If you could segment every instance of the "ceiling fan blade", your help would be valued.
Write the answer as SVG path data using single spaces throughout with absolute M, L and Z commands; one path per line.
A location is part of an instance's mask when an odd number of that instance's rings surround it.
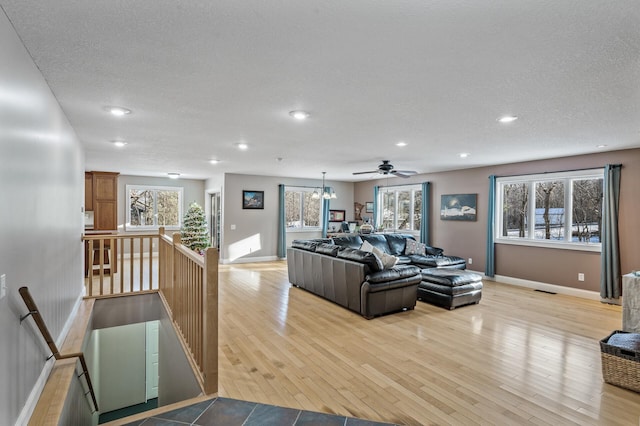
M 403 172 L 393 170 L 393 171 L 390 172 L 390 174 L 403 178 L 409 178 L 410 176 L 410 175 L 402 173 Z
M 418 174 L 417 173 L 416 171 L 402 170 L 394 170 L 394 172 L 399 173 L 410 175 Z
M 374 171 L 357 172 L 354 172 L 351 174 L 355 175 L 364 174 L 377 173 L 380 171 L 376 170 Z

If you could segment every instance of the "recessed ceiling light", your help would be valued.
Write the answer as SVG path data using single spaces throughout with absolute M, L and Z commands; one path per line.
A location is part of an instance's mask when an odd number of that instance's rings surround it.
M 506 116 L 500 117 L 497 121 L 504 124 L 513 122 L 517 120 L 518 118 L 519 117 L 515 116 L 509 115 L 511 116 Z
M 180 173 L 168 173 L 168 177 L 172 179 L 178 179 L 180 177 Z
M 307 119 L 310 115 L 308 112 L 300 110 L 289 111 L 289 115 L 298 120 L 303 120 Z
M 470 153 L 464 152 L 463 153 L 459 153 L 458 156 L 461 158 L 466 158 L 470 156 Z
M 407 143 L 403 141 L 400 141 L 396 143 L 396 146 L 400 147 L 404 147 L 407 146 Z
M 115 146 L 119 148 L 121 148 L 127 145 L 128 143 L 124 141 L 119 140 L 115 140 L 110 142 Z
M 605 144 L 600 144 L 595 147 L 597 148 L 604 148 L 608 146 Z
M 217 159 L 211 159 L 209 162 L 212 164 L 217 164 L 221 161 Z
M 237 145 L 238 149 L 243 150 L 247 150 L 249 146 L 246 143 L 242 142 L 243 143 L 238 143 Z
M 112 106 L 108 106 L 104 108 L 113 115 L 119 117 L 131 114 L 132 112 L 130 109 L 122 107 Z

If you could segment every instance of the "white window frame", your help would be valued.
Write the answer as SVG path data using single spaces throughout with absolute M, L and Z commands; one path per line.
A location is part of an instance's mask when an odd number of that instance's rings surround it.
M 572 193 L 573 189 L 572 181 L 576 180 L 597 179 L 604 179 L 604 169 L 595 169 L 516 176 L 496 178 L 494 214 L 494 243 L 574 250 L 597 252 L 601 252 L 601 243 L 583 242 L 571 242 L 572 231 L 566 231 L 572 229 L 573 201 Z M 564 241 L 540 239 L 535 239 L 535 212 L 536 208 L 535 197 L 535 184 L 546 181 L 562 181 L 564 185 L 564 224 L 565 232 Z M 509 184 L 524 184 L 529 185 L 528 222 L 528 237 L 506 237 L 501 235 L 503 216 L 503 186 Z
M 183 217 L 183 209 L 184 189 L 183 187 L 163 186 L 139 185 L 126 185 L 126 212 L 125 231 L 145 231 L 158 230 L 159 228 L 157 221 L 157 212 L 154 216 L 154 225 L 149 226 L 131 225 L 131 199 L 130 195 L 132 190 L 149 191 L 173 191 L 178 192 L 178 226 L 165 226 L 165 230 L 180 230 L 182 225 Z M 154 211 L 157 211 L 157 206 L 154 205 Z
M 286 233 L 309 232 L 322 231 L 323 209 L 324 204 L 321 196 L 318 202 L 319 202 L 319 216 L 318 220 L 319 226 L 305 226 L 298 228 L 288 228 L 285 223 Z M 303 193 L 312 193 L 315 189 L 317 192 L 317 188 L 312 188 L 296 186 L 289 186 L 285 185 L 285 192 L 296 192 L 300 193 L 300 203 L 301 209 L 300 214 L 301 222 L 304 222 L 304 200 L 302 196 Z
M 413 227 L 414 221 L 414 215 L 415 195 L 416 191 L 422 191 L 422 184 L 410 184 L 408 185 L 401 185 L 381 187 L 378 188 L 378 194 L 376 218 L 376 224 L 383 224 L 383 214 L 384 210 L 383 201 L 384 194 L 392 192 L 394 193 L 394 225 L 393 229 L 388 229 L 388 231 L 400 231 L 404 233 L 415 235 L 419 235 L 421 229 L 398 229 L 398 202 L 397 204 L 398 196 L 398 192 L 410 191 L 410 203 L 409 222 Z M 422 218 L 424 221 L 424 213 L 422 213 Z

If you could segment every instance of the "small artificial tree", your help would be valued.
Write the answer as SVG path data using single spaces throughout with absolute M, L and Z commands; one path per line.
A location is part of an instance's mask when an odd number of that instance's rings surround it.
M 209 245 L 209 239 L 204 209 L 195 202 L 192 202 L 187 212 L 184 217 L 183 225 L 181 229 L 181 236 L 182 244 L 188 247 L 192 250 L 202 254 Z

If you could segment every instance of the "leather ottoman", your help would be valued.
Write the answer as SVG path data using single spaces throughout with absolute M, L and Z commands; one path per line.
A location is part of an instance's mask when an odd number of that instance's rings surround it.
M 421 270 L 422 282 L 418 284 L 417 295 L 418 300 L 446 308 L 451 310 L 460 306 L 479 303 L 483 286 L 482 281 L 482 276 L 478 274 L 464 270 L 443 268 L 428 268 Z

